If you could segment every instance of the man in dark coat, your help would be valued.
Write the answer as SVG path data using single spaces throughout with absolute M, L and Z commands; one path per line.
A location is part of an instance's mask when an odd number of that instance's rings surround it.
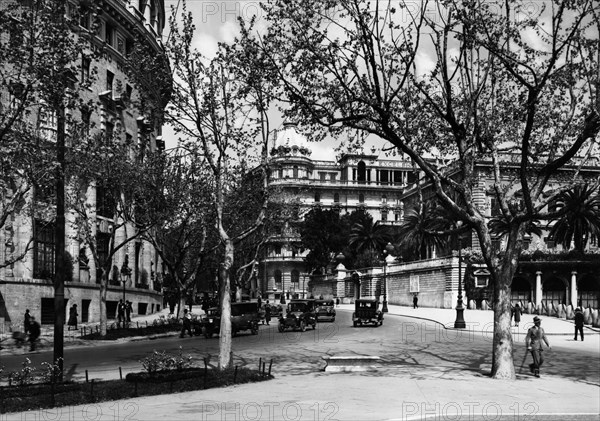
M 30 310 L 28 309 L 26 309 L 26 311 L 24 315 L 24 332 L 26 335 L 29 331 L 29 329 L 31 321 L 32 315 L 31 317 Z
M 30 321 L 29 330 L 29 334 L 30 350 L 31 352 L 35 351 L 36 343 L 41 333 L 41 327 L 39 323 L 37 322 L 33 316 L 31 316 Z
M 577 341 L 578 333 L 579 332 L 581 337 L 581 341 L 584 341 L 584 335 L 583 331 L 584 321 L 584 316 L 582 310 L 578 307 L 575 311 L 574 324 L 575 322 L 575 335 L 574 340 Z
M 531 371 L 536 377 L 540 377 L 540 368 L 544 361 L 543 355 L 542 340 L 549 349 L 551 349 L 543 328 L 541 328 L 541 319 L 535 315 L 534 320 L 534 327 L 529 328 L 525 339 L 527 349 L 531 352 L 533 359 L 533 363 L 529 365 Z

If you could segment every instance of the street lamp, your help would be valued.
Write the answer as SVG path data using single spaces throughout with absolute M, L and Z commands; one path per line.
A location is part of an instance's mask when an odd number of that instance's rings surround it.
M 123 284 L 123 302 L 125 305 L 126 299 L 126 284 L 128 280 L 131 276 L 131 270 L 128 265 L 128 255 L 126 254 L 120 271 L 121 275 L 121 279 Z
M 466 328 L 466 324 L 464 318 L 464 312 L 462 292 L 462 256 L 461 252 L 462 246 L 462 241 L 461 236 L 459 231 L 462 225 L 462 221 L 457 221 L 456 223 L 458 239 L 458 254 L 459 266 L 458 289 L 458 296 L 456 310 L 456 319 L 454 324 L 454 328 Z
M 387 293 L 387 257 L 392 255 L 391 254 L 395 247 L 389 242 L 388 242 L 383 253 L 384 253 L 384 274 L 383 281 L 384 279 L 383 288 L 383 301 L 382 312 L 386 313 L 388 312 Z

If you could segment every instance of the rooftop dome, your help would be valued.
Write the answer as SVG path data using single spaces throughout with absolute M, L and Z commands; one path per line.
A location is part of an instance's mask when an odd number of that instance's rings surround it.
M 279 130 L 276 135 L 274 144 L 274 148 L 277 148 L 281 146 L 286 147 L 292 148 L 295 146 L 298 148 L 304 148 L 309 149 L 308 142 L 305 136 L 298 131 L 297 124 L 290 120 L 286 120 L 283 124 L 283 128 Z

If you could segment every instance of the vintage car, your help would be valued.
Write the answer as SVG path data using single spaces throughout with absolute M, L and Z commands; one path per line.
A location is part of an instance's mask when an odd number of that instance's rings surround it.
M 375 299 L 357 299 L 355 302 L 355 310 L 352 315 L 353 325 L 355 327 L 365 324 L 372 324 L 377 327 L 383 324 L 383 313 L 379 309 L 379 301 Z
M 280 333 L 289 328 L 294 329 L 298 329 L 301 331 L 305 331 L 307 326 L 311 325 L 314 330 L 316 326 L 315 300 L 311 299 L 305 300 L 291 300 L 287 307 L 285 316 L 282 314 L 279 319 L 278 329 Z
M 239 302 L 231 304 L 231 314 L 232 336 L 235 336 L 239 331 L 250 330 L 253 335 L 258 334 L 258 327 L 260 318 L 257 302 Z M 202 330 L 206 338 L 210 338 L 214 334 L 218 334 L 220 330 L 221 315 L 219 308 L 209 308 L 201 320 Z
M 334 300 L 315 300 L 316 312 L 316 318 L 318 322 L 325 320 L 333 322 L 335 321 L 336 313 Z

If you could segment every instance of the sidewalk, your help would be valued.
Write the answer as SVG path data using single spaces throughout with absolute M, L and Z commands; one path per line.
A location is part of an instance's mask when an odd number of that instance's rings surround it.
M 434 367 L 409 368 L 405 367 L 387 368 L 373 372 L 355 373 L 335 373 L 315 372 L 307 374 L 281 377 L 264 383 L 231 386 L 226 388 L 146 397 L 65 408 L 0 415 L 0 420 L 78 420 L 83 419 L 106 420 L 120 419 L 157 420 L 304 420 L 413 420 L 434 419 L 438 420 L 519 419 L 560 419 L 597 420 L 600 413 L 600 389 L 599 385 L 548 375 L 538 379 L 527 375 L 518 375 L 519 381 L 493 380 L 479 373 L 467 370 L 452 377 Z M 573 341 L 573 323 L 542 316 L 542 326 L 554 336 L 550 338 L 553 346 L 590 347 L 600 358 L 599 335 L 596 330 L 586 329 L 586 340 L 582 343 Z M 410 308 L 390 305 L 388 316 L 408 316 L 416 320 L 430 320 L 452 327 L 456 313 L 453 309 Z M 486 332 L 492 327 L 492 311 L 465 310 L 465 319 L 470 329 Z M 534 317 L 524 314 L 517 335 L 523 334 Z M 350 311 L 353 306 L 340 304 L 339 311 Z

